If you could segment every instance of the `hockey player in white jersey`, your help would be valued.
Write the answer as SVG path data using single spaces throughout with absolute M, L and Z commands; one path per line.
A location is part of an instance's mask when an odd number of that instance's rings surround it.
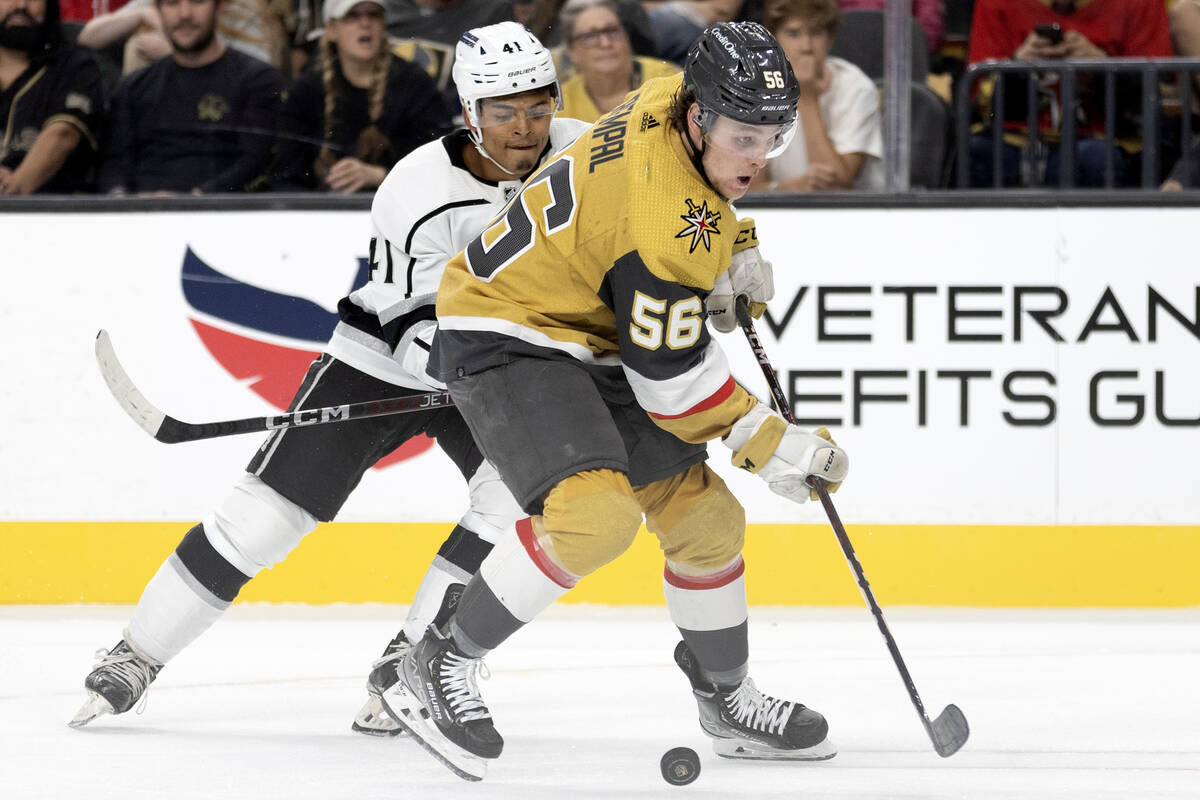
M 79 728 L 105 713 L 123 713 L 135 705 L 161 668 L 222 616 L 246 581 L 282 560 L 321 521 L 332 520 L 370 465 L 421 432 L 435 438 L 469 483 L 470 506 L 436 555 L 415 595 L 409 617 L 374 665 L 368 680 L 368 700 L 353 722 L 354 730 L 379 735 L 399 733 L 377 699 L 396 679 L 395 665 L 444 605 L 448 614 L 457 590 L 477 569 L 499 534 L 523 513 L 491 465 L 484 460 L 458 412 L 450 407 L 423 412 L 276 431 L 264 442 L 229 495 L 209 516 L 190 530 L 147 585 L 120 642 L 100 659 L 85 681 L 88 698 L 70 724 Z M 436 326 L 435 299 L 445 264 L 488 224 L 534 169 L 589 127 L 585 123 L 553 117 L 562 104 L 552 56 L 521 24 L 508 22 L 468 31 L 457 45 L 454 79 L 463 104 L 466 128 L 420 147 L 396 164 L 376 193 L 371 210 L 370 274 L 367 284 L 339 302 L 340 321 L 323 354 L 310 367 L 288 410 L 358 402 L 443 388 L 426 375 L 429 344 Z

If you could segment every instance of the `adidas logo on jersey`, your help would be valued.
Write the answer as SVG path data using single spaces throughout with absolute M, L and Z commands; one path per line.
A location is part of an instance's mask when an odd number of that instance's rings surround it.
M 641 120 L 639 130 L 644 133 L 645 131 L 661 126 L 657 119 L 648 112 L 643 112 Z

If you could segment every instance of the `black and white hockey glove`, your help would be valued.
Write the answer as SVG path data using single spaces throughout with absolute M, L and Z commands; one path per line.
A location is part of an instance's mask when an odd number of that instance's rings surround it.
M 762 477 L 773 492 L 798 503 L 817 498 L 816 492 L 805 482 L 810 475 L 826 480 L 830 492 L 835 492 L 848 473 L 849 463 L 847 454 L 834 442 L 827 429 L 822 427 L 810 432 L 789 424 L 777 413 L 764 404 L 760 403 L 736 423 L 723 441 L 734 452 L 732 464 Z

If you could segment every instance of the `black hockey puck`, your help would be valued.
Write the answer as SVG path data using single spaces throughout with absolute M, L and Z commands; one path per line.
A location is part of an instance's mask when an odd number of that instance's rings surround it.
M 698 777 L 700 770 L 700 761 L 696 752 L 689 747 L 677 747 L 669 750 L 662 757 L 660 767 L 663 777 L 668 783 L 679 786 L 686 785 L 692 782 Z

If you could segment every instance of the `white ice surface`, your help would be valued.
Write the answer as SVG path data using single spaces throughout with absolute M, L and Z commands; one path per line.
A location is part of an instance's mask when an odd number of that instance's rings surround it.
M 963 709 L 972 727 L 970 742 L 949 760 L 934 754 L 868 611 L 754 609 L 751 626 L 752 674 L 763 691 L 805 702 L 827 715 L 840 755 L 817 764 L 739 762 L 716 758 L 697 726 L 693 700 L 670 655 L 676 640 L 663 609 L 556 607 L 492 654 L 483 690 L 507 749 L 480 785 L 460 781 L 409 741 L 353 735 L 348 726 L 362 699 L 365 668 L 392 635 L 405 609 L 386 606 L 238 606 L 162 672 L 141 713 L 101 718 L 82 731 L 65 726 L 85 696 L 81 687 L 95 648 L 116 643 L 130 607 L 0 607 L 0 798 L 311 799 L 456 798 L 926 798 L 1200 798 L 1200 611 L 1007 611 L 888 609 L 888 621 L 932 717 L 951 701 Z M 690 787 L 670 787 L 658 774 L 661 753 L 681 744 L 701 753 L 702 773 Z

